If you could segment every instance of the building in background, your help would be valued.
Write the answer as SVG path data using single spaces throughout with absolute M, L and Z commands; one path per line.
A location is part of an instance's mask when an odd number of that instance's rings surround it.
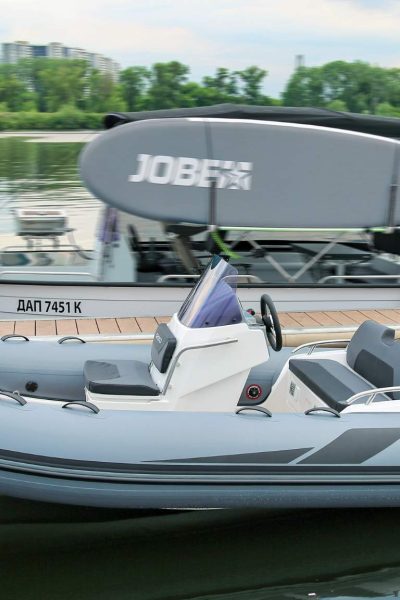
M 299 54 L 295 56 L 295 70 L 297 70 L 305 66 L 305 56 L 301 54 Z
M 110 75 L 113 81 L 116 82 L 119 76 L 120 66 L 117 62 L 98 53 L 93 53 L 83 49 L 67 47 L 62 44 L 57 42 L 53 42 L 46 45 L 32 45 L 26 41 L 18 41 L 11 43 L 2 43 L 1 63 L 6 64 L 16 64 L 20 59 L 33 58 L 44 58 L 42 57 L 61 59 L 81 59 L 85 60 L 94 68 L 105 74 Z

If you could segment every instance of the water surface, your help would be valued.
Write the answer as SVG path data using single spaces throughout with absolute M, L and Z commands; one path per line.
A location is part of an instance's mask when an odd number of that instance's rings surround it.
M 3 598 L 51 599 L 84 598 L 90 600 L 141 598 L 145 599 L 186 598 L 230 600 L 283 598 L 288 599 L 333 598 L 396 598 L 400 588 L 399 510 L 254 511 L 198 511 L 177 513 L 171 512 L 110 511 L 61 507 L 2 498 L 0 502 L 2 584 Z

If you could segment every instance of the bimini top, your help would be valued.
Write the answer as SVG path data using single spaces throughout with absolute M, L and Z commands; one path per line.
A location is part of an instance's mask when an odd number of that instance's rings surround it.
M 334 111 L 320 108 L 265 106 L 224 104 L 209 106 L 158 110 L 123 113 L 110 113 L 105 116 L 104 121 L 105 128 L 109 129 L 117 125 L 149 119 L 192 117 L 198 117 L 263 120 L 313 125 L 354 131 L 393 138 L 400 138 L 400 119 L 395 118 Z
M 207 268 L 196 285 L 191 291 L 179 311 L 178 318 L 185 326 L 192 328 L 206 328 L 238 324 L 243 320 L 241 307 L 236 294 L 238 270 L 226 262 L 219 256 L 213 256 Z
M 231 227 L 360 229 L 400 225 L 399 186 L 400 142 L 382 137 L 314 126 L 265 121 L 197 118 L 185 118 L 148 120 L 130 123 L 102 133 L 86 146 L 80 158 L 81 175 L 85 184 L 94 195 L 108 204 L 128 213 L 159 221 L 217 225 L 221 227 Z M 213 181 L 215 186 L 215 202 L 211 201 Z

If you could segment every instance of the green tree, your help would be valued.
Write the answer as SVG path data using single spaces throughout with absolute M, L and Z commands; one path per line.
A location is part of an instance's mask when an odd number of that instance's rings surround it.
M 189 72 L 189 67 L 177 61 L 172 61 L 165 63 L 156 63 L 150 68 L 149 79 L 150 85 L 144 103 L 147 109 L 151 109 L 174 108 L 182 105 L 184 86 L 187 80 Z
M 386 87 L 386 70 L 360 61 L 349 63 L 342 61 L 335 61 L 325 65 L 321 68 L 321 72 L 324 88 L 324 94 L 325 102 L 329 102 L 333 100 L 339 100 L 343 101 L 351 112 L 370 113 L 374 113 L 377 105 L 384 100 L 387 92 Z
M 389 103 L 380 103 L 376 108 L 376 113 L 374 113 L 381 116 L 390 117 L 395 117 L 399 118 L 400 116 L 400 106 L 395 107 Z
M 393 97 L 397 103 L 400 99 L 400 76 L 396 69 L 389 70 L 360 61 L 351 62 L 335 61 L 319 67 L 302 67 L 296 70 L 289 80 L 282 96 L 283 104 L 293 106 L 305 106 L 332 107 L 332 103 L 341 102 L 340 106 L 345 106 L 348 111 L 361 113 L 374 113 L 379 105 L 389 101 Z
M 89 69 L 87 62 L 82 60 L 43 59 L 36 59 L 31 61 L 30 84 L 38 96 L 38 107 L 40 111 L 49 112 L 54 112 L 63 106 L 67 106 L 81 107 L 84 103 L 84 95 L 87 84 L 86 80 Z
M 214 76 L 205 76 L 203 79 L 203 86 L 206 88 L 215 90 L 222 98 L 234 96 L 238 96 L 238 90 L 237 73 L 231 72 L 227 69 L 223 67 L 218 67 Z
M 124 69 L 120 74 L 120 81 L 122 89 L 122 96 L 125 101 L 127 108 L 127 110 L 132 111 L 140 110 L 143 106 L 144 96 L 150 77 L 150 73 L 147 68 L 140 66 L 135 66 Z
M 396 68 L 392 68 L 390 69 L 386 69 L 386 82 L 387 98 L 387 102 L 395 107 L 400 107 L 400 69 Z
M 254 65 L 248 67 L 242 71 L 238 71 L 237 75 L 243 83 L 242 97 L 244 102 L 250 104 L 265 104 L 265 97 L 261 92 L 263 82 L 268 73 L 269 72 Z
M 347 112 L 348 108 L 346 104 L 342 100 L 336 99 L 337 100 L 333 100 L 326 105 L 326 108 L 330 109 L 330 110 L 342 112 Z
M 323 83 L 320 68 L 299 67 L 291 77 L 288 82 L 282 96 L 283 104 L 287 106 L 323 106 L 325 103 L 323 93 Z
M 0 102 L 6 106 L 8 111 L 16 111 L 25 110 L 35 105 L 34 100 L 34 94 L 29 89 L 27 83 L 22 80 L 18 75 L 18 72 L 15 65 L 0 65 Z
M 112 79 L 108 74 L 104 74 L 95 69 L 92 69 L 87 77 L 86 84 L 84 105 L 84 109 L 91 112 L 105 112 L 111 110 L 122 110 L 126 109 L 126 104 L 122 98 L 121 89 L 116 86 Z

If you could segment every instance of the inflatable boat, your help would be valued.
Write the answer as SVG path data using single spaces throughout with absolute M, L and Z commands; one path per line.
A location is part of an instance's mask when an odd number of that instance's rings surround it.
M 394 340 L 394 331 L 370 320 L 362 324 L 346 348 L 324 348 L 323 344 L 306 345 L 279 359 L 281 348 L 280 324 L 272 301 L 267 295 L 261 298 L 261 318 L 244 311 L 236 296 L 237 270 L 216 256 L 171 322 L 159 326 L 151 346 L 81 344 L 73 340 L 50 344 L 8 338 L 0 344 L 0 384 L 0 493 L 17 497 L 81 505 L 127 508 L 162 508 L 378 506 L 399 506 L 400 498 L 400 344 Z M 40 369 L 27 359 L 29 347 L 43 360 Z M 7 370 L 5 357 L 11 348 L 15 356 Z M 77 394 L 79 375 L 82 395 Z M 274 369 L 269 363 L 274 352 Z

